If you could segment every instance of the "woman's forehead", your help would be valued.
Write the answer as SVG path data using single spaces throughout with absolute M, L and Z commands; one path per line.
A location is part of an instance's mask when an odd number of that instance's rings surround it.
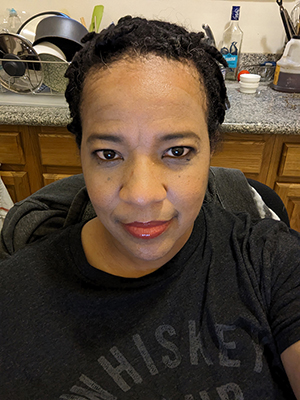
M 146 76 L 149 81 L 150 78 L 152 84 L 164 74 L 168 75 L 177 71 L 178 75 L 183 79 L 188 79 L 194 83 L 196 91 L 203 91 L 204 87 L 201 76 L 192 61 L 184 60 L 176 60 L 164 58 L 153 54 L 147 54 L 149 55 L 131 57 L 127 56 L 104 66 L 102 64 L 94 66 L 88 73 L 85 79 L 84 87 L 96 80 L 100 79 L 107 80 L 113 74 L 113 80 L 112 84 L 117 85 L 122 83 L 122 79 L 118 80 L 115 76 L 126 73 L 135 75 L 137 80 L 142 75 Z
M 197 102 L 202 111 L 206 112 L 206 95 L 197 70 L 192 63 L 182 62 L 165 59 L 161 57 L 153 55 L 145 57 L 141 57 L 130 59 L 126 58 L 115 62 L 105 68 L 93 69 L 88 75 L 85 81 L 82 97 L 82 104 L 91 104 L 92 100 L 97 101 L 100 107 L 109 104 L 113 105 L 126 91 L 126 102 L 137 101 L 144 105 L 149 101 L 155 100 L 162 103 L 166 106 L 169 100 L 170 105 L 175 102 L 189 107 L 190 102 Z
M 156 57 L 151 59 L 132 61 L 124 61 L 90 75 L 86 83 L 81 111 L 83 134 L 84 140 L 89 141 L 89 137 L 95 135 L 117 135 L 150 146 L 164 134 L 175 134 L 190 132 L 194 132 L 196 136 L 204 140 L 203 136 L 208 137 L 207 126 L 205 95 L 198 78 L 197 71 L 185 64 Z

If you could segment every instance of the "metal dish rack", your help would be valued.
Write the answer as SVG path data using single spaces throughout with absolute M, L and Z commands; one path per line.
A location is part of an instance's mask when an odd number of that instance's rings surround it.
M 63 61 L 37 60 L 19 60 L 15 59 L 15 60 L 0 58 L 0 93 L 12 92 L 22 95 L 26 94 L 37 95 L 41 94 L 46 95 L 63 95 L 67 84 L 67 79 L 63 76 L 70 63 Z M 14 66 L 16 71 L 14 74 Z M 12 64 L 7 66 L 8 63 Z

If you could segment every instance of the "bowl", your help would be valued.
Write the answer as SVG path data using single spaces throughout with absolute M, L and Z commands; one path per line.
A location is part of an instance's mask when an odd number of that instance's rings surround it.
M 88 32 L 84 25 L 77 21 L 73 19 L 69 18 L 65 18 L 61 16 L 51 16 L 41 20 L 37 26 L 36 31 L 35 40 L 33 44 L 34 46 L 42 42 L 49 42 L 53 44 L 59 48 L 64 54 L 67 61 L 71 61 L 77 51 L 83 47 L 81 40 Z

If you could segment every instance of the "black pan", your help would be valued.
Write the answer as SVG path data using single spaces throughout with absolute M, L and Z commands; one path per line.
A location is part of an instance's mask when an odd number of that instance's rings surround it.
M 34 42 L 35 36 L 36 28 L 39 22 L 43 19 L 47 17 L 55 15 L 60 16 L 67 18 L 69 18 L 67 15 L 57 11 L 46 11 L 34 15 L 26 20 L 19 28 L 17 32 L 17 34 L 18 34 L 24 37 L 32 43 Z
M 88 30 L 81 23 L 76 20 L 69 18 L 65 18 L 61 16 L 52 16 L 42 19 L 37 26 L 35 40 L 33 44 L 34 46 L 42 42 L 50 42 L 60 48 L 64 53 L 66 57 L 67 61 L 71 61 L 75 53 L 83 47 L 81 40 L 88 32 Z

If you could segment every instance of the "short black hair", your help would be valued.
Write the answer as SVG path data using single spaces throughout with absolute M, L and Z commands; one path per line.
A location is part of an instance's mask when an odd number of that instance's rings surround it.
M 91 32 L 82 39 L 84 46 L 80 51 L 76 53 L 65 75 L 69 80 L 65 94 L 70 110 L 71 121 L 68 125 L 68 130 L 76 135 L 76 141 L 80 149 L 82 137 L 82 131 L 80 111 L 82 92 L 85 79 L 89 72 L 106 67 L 115 62 L 130 56 L 134 58 L 146 56 L 152 54 L 170 60 L 176 60 L 180 62 L 191 62 L 196 68 L 199 74 L 200 81 L 205 88 L 207 107 L 207 125 L 212 150 L 220 139 L 219 127 L 224 120 L 227 100 L 225 83 L 220 68 L 220 64 L 228 66 L 220 52 L 214 47 L 205 43 L 203 32 L 188 32 L 185 28 L 175 24 L 157 20 L 148 20 L 143 18 L 127 16 L 120 19 L 117 24 L 113 24 L 99 33 Z

